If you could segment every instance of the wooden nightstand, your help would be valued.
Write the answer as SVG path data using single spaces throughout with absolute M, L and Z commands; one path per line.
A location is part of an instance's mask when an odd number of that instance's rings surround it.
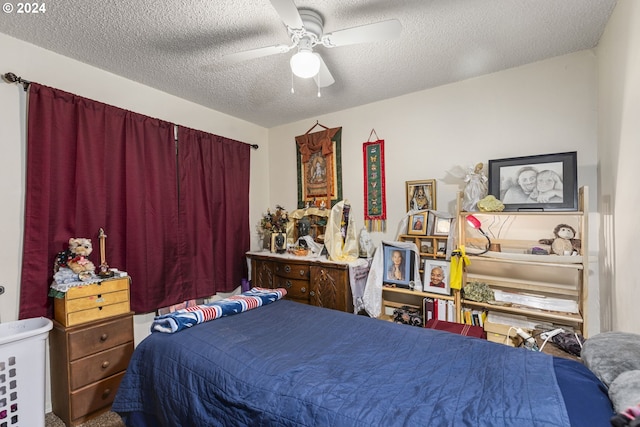
M 67 426 L 75 426 L 108 410 L 115 397 L 116 392 L 127 367 L 134 348 L 133 312 L 126 314 L 69 327 L 64 326 L 56 321 L 50 334 L 50 354 L 51 388 L 53 412 L 63 420 Z
M 127 367 L 134 348 L 133 317 L 129 303 L 129 277 L 109 279 L 99 283 L 70 289 L 63 299 L 56 299 L 54 305 L 55 318 L 50 337 L 50 359 L 52 404 L 53 412 L 65 422 L 69 427 L 78 425 L 108 410 L 115 397 L 116 392 Z

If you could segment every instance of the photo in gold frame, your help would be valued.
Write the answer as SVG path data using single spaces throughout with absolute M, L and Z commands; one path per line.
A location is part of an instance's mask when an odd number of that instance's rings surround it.
M 414 210 L 420 210 L 429 209 L 433 210 L 437 209 L 436 198 L 436 179 L 429 179 L 427 180 L 406 181 L 406 199 L 407 211 Z
M 414 235 L 426 235 L 427 227 L 427 212 L 417 213 L 419 214 L 410 215 L 409 220 L 407 227 L 407 234 Z

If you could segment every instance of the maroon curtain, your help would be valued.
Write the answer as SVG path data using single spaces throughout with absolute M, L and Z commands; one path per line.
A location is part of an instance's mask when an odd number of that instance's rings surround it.
M 103 227 L 107 235 L 107 261 L 109 265 L 128 272 L 132 279 L 131 295 L 132 309 L 138 312 L 148 312 L 160 306 L 178 301 L 183 297 L 180 287 L 166 285 L 178 282 L 176 157 L 172 124 L 147 117 L 61 91 L 32 83 L 29 92 L 28 133 L 24 247 L 21 279 L 20 318 L 51 315 L 51 300 L 47 296 L 53 273 L 52 267 L 55 255 L 66 248 L 69 237 L 84 237 L 92 239 L 94 251 L 90 258 L 99 265 L 98 230 Z
M 230 139 L 183 127 L 178 127 L 178 138 L 180 245 L 181 272 L 185 288 L 194 290 L 190 297 L 195 298 L 213 295 L 217 292 L 228 292 L 239 286 L 247 271 L 245 257 L 250 245 L 249 208 L 249 186 L 250 146 Z

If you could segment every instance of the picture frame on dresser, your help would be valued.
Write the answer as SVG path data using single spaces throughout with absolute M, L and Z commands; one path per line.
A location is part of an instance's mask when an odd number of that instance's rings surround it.
M 411 288 L 411 282 L 413 282 L 413 254 L 411 249 L 397 247 L 395 246 L 385 244 L 383 245 L 384 277 L 383 283 L 394 286 L 409 289 Z
M 449 278 L 450 276 L 450 263 L 442 260 L 426 260 L 424 265 L 423 274 L 423 289 L 425 292 L 434 293 L 445 295 L 450 295 L 451 293 Z
M 577 152 L 558 153 L 489 160 L 489 193 L 504 202 L 504 211 L 577 211 L 578 197 L 577 172 Z

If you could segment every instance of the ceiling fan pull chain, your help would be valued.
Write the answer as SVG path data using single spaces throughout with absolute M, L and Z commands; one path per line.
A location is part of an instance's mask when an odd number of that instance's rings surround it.
M 320 74 L 318 74 L 317 77 L 316 81 L 317 83 L 317 97 L 319 98 L 321 97 Z
M 293 72 L 291 72 L 291 93 L 293 94 L 295 93 L 294 86 L 294 79 Z

